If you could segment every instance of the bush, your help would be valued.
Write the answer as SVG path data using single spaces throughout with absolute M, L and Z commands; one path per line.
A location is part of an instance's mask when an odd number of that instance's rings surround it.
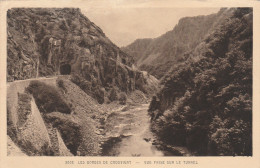
M 126 92 L 121 92 L 119 95 L 119 99 L 118 99 L 120 104 L 123 105 L 125 105 L 126 104 L 127 96 L 125 93 Z
M 79 86 L 83 79 L 83 78 L 76 74 L 72 74 L 70 80 L 74 83 Z
M 170 110 L 165 111 L 165 114 L 159 117 L 156 121 L 156 126 L 154 122 L 152 126 L 153 131 L 155 131 L 160 138 L 162 140 L 168 144 L 172 144 L 176 145 L 181 146 L 185 145 L 186 132 L 185 127 L 185 123 L 182 119 L 182 116 L 177 113 L 174 113 L 172 109 Z M 153 117 L 155 118 L 158 116 L 159 116 L 157 112 L 157 116 Z
M 66 103 L 66 102 L 61 96 L 56 88 L 52 86 L 46 84 L 42 82 L 36 81 L 31 81 L 29 85 L 26 89 L 26 92 L 32 94 L 39 109 L 41 113 L 49 113 L 55 111 L 57 111 L 63 113 L 70 114 L 71 112 L 70 106 Z
M 64 81 L 62 79 L 58 79 L 57 82 L 58 87 L 63 88 L 64 88 Z
M 46 115 L 45 116 L 45 121 L 52 124 L 53 126 L 54 127 L 58 129 L 61 134 L 63 140 L 66 146 L 70 151 L 73 155 L 77 155 L 77 152 L 80 145 L 82 141 L 82 136 L 80 128 L 80 125 L 69 118 L 70 117 L 65 114 L 62 114 L 54 112 L 55 113 L 50 113 Z
M 64 81 L 62 79 L 58 79 L 57 82 L 57 86 L 62 89 L 66 94 L 67 90 L 64 84 Z
M 117 100 L 118 100 L 118 96 L 117 91 L 115 88 L 112 88 L 110 92 L 109 97 L 108 97 L 111 102 Z
M 94 88 L 92 88 L 92 92 L 89 94 L 93 96 L 91 97 L 93 97 L 97 100 L 99 104 L 103 104 L 105 100 L 105 92 L 103 88 L 102 87 L 98 87 L 98 86 Z
M 221 155 L 248 155 L 248 156 L 252 155 L 252 144 L 251 140 L 252 136 L 251 129 L 251 125 L 250 125 L 242 120 L 233 121 L 231 125 L 230 121 L 225 120 L 223 121 L 220 117 L 216 116 L 215 116 L 211 124 L 210 125 L 211 132 L 210 141 L 211 145 L 214 145 L 216 153 L 220 154 Z

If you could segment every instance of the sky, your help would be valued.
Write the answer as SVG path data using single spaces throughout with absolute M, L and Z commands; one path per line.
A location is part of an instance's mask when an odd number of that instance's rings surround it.
M 176 24 L 178 23 L 179 19 L 188 16 L 208 15 L 213 13 L 217 13 L 220 8 L 147 8 L 97 8 L 81 9 L 82 12 L 93 22 L 102 29 L 108 38 L 114 43 L 120 47 L 128 45 L 137 39 L 144 38 L 155 38 L 173 29 Z
M 89 19 L 102 29 L 103 31 L 110 40 L 120 47 L 128 45 L 137 39 L 144 38 L 155 38 L 173 29 L 176 24 L 178 23 L 179 19 L 188 16 L 207 15 L 213 13 L 215 13 L 222 7 L 249 6 L 256 3 L 253 2 L 258 0 L 185 0 L 0 0 L 0 2 L 6 2 L 4 1 L 14 2 L 15 6 L 19 5 L 23 6 L 40 7 L 38 6 L 47 7 L 72 7 L 81 8 L 82 13 L 86 15 Z M 217 8 L 208 8 L 214 6 Z M 177 8 L 182 6 L 185 8 Z

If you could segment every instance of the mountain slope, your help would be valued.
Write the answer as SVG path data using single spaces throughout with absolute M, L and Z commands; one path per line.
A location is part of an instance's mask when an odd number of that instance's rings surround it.
M 14 8 L 7 11 L 8 35 L 8 41 L 7 49 L 8 53 L 7 64 L 7 81 L 19 80 L 44 76 L 67 75 L 71 74 L 81 77 L 80 82 L 75 82 L 87 93 L 97 99 L 99 103 L 103 103 L 107 94 L 115 87 L 120 92 L 124 92 L 128 93 L 138 89 L 144 92 L 149 92 L 149 88 L 142 72 L 132 68 L 133 58 L 123 52 L 106 37 L 102 30 L 81 13 L 79 9 L 73 8 Z
M 108 113 L 118 106 L 126 106 L 128 95 L 135 96 L 147 94 L 144 97 L 155 92 L 159 81 L 145 72 L 140 71 L 133 66 L 133 58 L 123 52 L 106 37 L 102 30 L 84 16 L 79 9 L 71 8 L 14 8 L 8 10 L 7 15 L 7 89 L 7 134 L 19 149 L 27 155 L 32 156 L 38 155 L 59 156 L 69 156 L 73 155 L 88 156 L 99 155 L 101 150 L 100 145 L 103 140 L 101 134 L 104 129 L 104 123 Z M 12 155 L 20 152 L 13 150 L 12 143 L 9 152 L 16 152 L 8 154 Z M 114 103 L 109 104 L 112 101 L 119 101 Z
M 208 33 L 218 25 L 224 21 L 230 14 L 228 10 L 222 9 L 216 14 L 213 14 L 206 16 L 187 17 L 180 19 L 178 24 L 170 31 L 157 38 L 153 39 L 139 39 L 127 46 L 122 48 L 125 52 L 134 57 L 137 65 L 141 70 L 147 71 L 159 79 L 163 77 L 164 74 L 176 64 L 185 60 L 185 53 L 195 48 L 204 38 Z
M 164 79 L 164 86 L 153 99 L 150 105 L 150 114 L 153 120 L 153 129 L 166 144 L 186 146 L 196 155 L 252 155 L 252 48 L 253 44 L 252 33 L 252 8 L 232 8 L 228 10 L 231 14 L 227 21 L 217 27 L 192 51 L 188 54 L 189 56 L 185 62 L 172 70 Z
M 146 39 L 138 39 L 134 41 L 134 42 L 129 45 L 125 47 L 122 47 L 122 51 L 123 50 L 130 55 L 133 56 L 134 60 L 138 66 L 141 63 L 139 63 L 142 58 L 142 56 L 146 55 L 145 54 L 145 51 L 148 50 L 149 45 L 153 42 L 153 39 L 148 38 Z

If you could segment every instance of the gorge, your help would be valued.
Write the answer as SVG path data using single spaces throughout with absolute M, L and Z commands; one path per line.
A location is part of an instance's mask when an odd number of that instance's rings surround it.
M 49 156 L 195 156 L 252 156 L 252 59 L 253 31 L 252 8 L 223 8 L 217 13 L 205 16 L 186 17 L 179 20 L 178 24 L 170 31 L 155 39 L 138 39 L 128 46 L 120 48 L 113 43 L 98 26 L 92 22 L 77 8 L 12 8 L 7 11 L 7 119 L 8 155 Z

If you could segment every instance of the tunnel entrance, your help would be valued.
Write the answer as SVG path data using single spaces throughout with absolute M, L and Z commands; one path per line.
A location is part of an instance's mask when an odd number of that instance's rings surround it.
M 60 74 L 63 75 L 69 75 L 71 72 L 71 65 L 67 64 L 64 64 L 60 66 Z

